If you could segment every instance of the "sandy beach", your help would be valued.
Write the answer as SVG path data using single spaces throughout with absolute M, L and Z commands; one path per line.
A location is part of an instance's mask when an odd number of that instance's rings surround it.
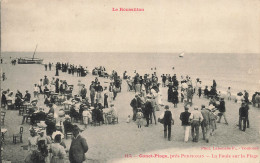
M 211 154 L 251 154 L 256 154 L 258 158 L 247 157 L 243 159 L 239 159 L 239 162 L 259 162 L 259 150 L 242 150 L 242 147 L 259 147 L 259 131 L 260 113 L 259 109 L 251 106 L 249 111 L 250 127 L 244 132 L 240 131 L 237 126 L 238 120 L 238 110 L 241 105 L 231 101 L 226 101 L 226 114 L 229 125 L 225 125 L 222 118 L 222 123 L 217 124 L 216 134 L 210 137 L 209 144 L 202 140 L 201 129 L 200 133 L 199 143 L 193 143 L 190 138 L 188 143 L 183 143 L 183 130 L 179 116 L 183 110 L 183 104 L 179 103 L 177 108 L 172 107 L 174 105 L 167 102 L 167 88 L 160 88 L 163 96 L 163 104 L 169 105 L 172 112 L 175 123 L 172 127 L 172 141 L 166 141 L 163 137 L 163 125 L 159 123 L 139 129 L 134 122 L 126 123 L 127 116 L 132 114 L 132 109 L 129 104 L 134 96 L 134 92 L 127 92 L 127 85 L 125 80 L 122 84 L 122 92 L 118 96 L 114 103 L 119 115 L 119 123 L 114 125 L 88 126 L 89 127 L 80 134 L 85 137 L 89 146 L 89 150 L 86 155 L 87 161 L 92 162 L 172 162 L 171 158 L 144 158 L 139 155 L 152 154 L 159 154 L 163 155 L 176 154 L 193 155 L 197 154 L 211 156 L 200 159 L 200 162 L 212 161 Z M 7 80 L 2 83 L 2 90 L 10 89 L 15 92 L 19 89 L 23 94 L 27 89 L 32 95 L 33 89 L 33 84 L 38 82 L 46 74 L 50 80 L 55 75 L 55 71 L 44 71 L 44 65 L 19 65 L 13 66 L 9 64 L 2 64 L 2 69 L 6 74 Z M 23 117 L 18 115 L 18 111 L 8 110 L 4 110 L 6 113 L 4 128 L 8 130 L 5 136 L 4 152 L 3 154 L 4 160 L 8 160 L 12 162 L 23 162 L 27 151 L 23 150 L 21 146 L 27 144 L 27 139 L 29 135 L 29 125 L 24 123 L 23 143 L 13 144 L 12 139 L 12 135 L 18 132 Z M 72 84 L 76 86 L 78 80 L 87 85 L 87 89 L 95 76 L 89 75 L 86 77 L 78 77 L 60 72 L 59 79 L 66 79 L 68 83 Z M 201 149 L 201 147 L 214 147 L 212 146 L 223 147 L 238 147 L 237 151 L 228 151 L 214 150 L 206 151 Z M 207 105 L 209 101 L 204 98 L 199 98 L 196 94 L 193 99 L 195 105 L 200 106 L 203 104 Z M 184 156 L 181 158 L 175 158 L 175 162 L 187 162 L 190 160 Z M 165 110 L 161 107 L 156 113 L 157 118 Z M 99 78 L 102 85 L 109 79 Z M 43 94 L 40 98 L 39 105 L 43 105 Z M 64 140 L 69 148 L 71 139 Z M 218 158 L 218 161 L 226 162 L 229 159 L 224 159 Z M 229 161 L 236 162 L 236 158 Z M 190 112 L 194 109 L 190 107 Z

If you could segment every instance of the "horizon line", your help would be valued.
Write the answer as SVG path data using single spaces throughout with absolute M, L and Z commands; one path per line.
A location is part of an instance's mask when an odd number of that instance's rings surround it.
M 245 51 L 244 53 L 240 52 L 184 52 L 186 51 L 178 52 L 87 52 L 81 51 L 83 52 L 75 51 L 40 51 L 37 53 L 126 53 L 124 54 L 129 53 L 136 53 L 153 54 L 171 54 L 169 53 L 175 54 L 179 54 L 183 52 L 187 54 L 260 54 L 260 53 L 252 52 L 246 53 Z M 35 51 L 1 51 L 1 53 L 23 53 L 25 52 L 32 53 Z

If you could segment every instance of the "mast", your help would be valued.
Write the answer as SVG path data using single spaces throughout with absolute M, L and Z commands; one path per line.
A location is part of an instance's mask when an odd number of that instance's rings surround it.
M 34 57 L 38 44 L 37 44 L 33 55 L 33 60 L 34 58 Z

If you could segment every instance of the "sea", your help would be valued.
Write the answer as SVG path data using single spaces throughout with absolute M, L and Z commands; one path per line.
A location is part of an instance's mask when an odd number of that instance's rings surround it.
M 135 71 L 142 75 L 146 73 L 151 73 L 155 72 L 160 76 L 163 74 L 168 74 L 172 75 L 176 74 L 177 78 L 179 79 L 183 76 L 189 75 L 194 82 L 198 77 L 202 82 L 202 86 L 211 86 L 214 78 L 217 84 L 217 89 L 225 92 L 229 86 L 231 88 L 232 93 L 242 92 L 246 90 L 250 93 L 250 97 L 256 91 L 260 92 L 260 54 L 235 54 L 227 53 L 229 54 L 220 53 L 222 54 L 206 53 L 185 53 L 183 57 L 179 57 L 179 54 L 175 53 L 109 53 L 73 52 L 37 52 L 34 57 L 44 59 L 43 63 L 54 63 L 59 62 L 72 64 L 87 67 L 90 72 L 94 67 L 104 66 L 109 74 L 113 70 L 117 71 L 119 75 L 122 75 L 124 71 L 127 71 L 128 75 L 133 76 Z M 6 61 L 16 58 L 25 57 L 32 57 L 33 52 L 2 52 L 2 58 Z

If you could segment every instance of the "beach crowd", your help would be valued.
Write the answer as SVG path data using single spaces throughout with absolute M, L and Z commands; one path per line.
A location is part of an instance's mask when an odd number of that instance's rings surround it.
M 2 97 L 1 101 L 2 107 L 8 110 L 18 110 L 22 118 L 21 125 L 30 124 L 30 136 L 28 139 L 28 154 L 25 158 L 25 162 L 51 162 L 51 163 L 68 161 L 73 162 L 82 162 L 86 160 L 85 154 L 88 150 L 88 146 L 85 138 L 80 135 L 81 131 L 87 130 L 88 126 L 113 125 L 119 124 L 118 116 L 118 112 L 114 104 L 115 101 L 122 90 L 122 83 L 126 81 L 129 93 L 133 94 L 133 98 L 129 103 L 132 109 L 132 114 L 128 115 L 126 123 L 136 122 L 138 128 L 147 127 L 154 127 L 150 124 L 163 124 L 164 138 L 170 141 L 172 136 L 171 129 L 177 120 L 172 117 L 171 106 L 176 109 L 179 103 L 183 103 L 184 107 L 179 117 L 184 130 L 183 141 L 188 144 L 191 132 L 192 143 L 198 142 L 200 135 L 200 127 L 202 132 L 202 138 L 208 143 L 217 130 L 217 123 L 221 123 L 222 116 L 226 125 L 229 125 L 226 113 L 225 99 L 231 100 L 231 87 L 228 88 L 225 96 L 218 91 L 215 79 L 210 87 L 206 86 L 202 89 L 202 81 L 198 78 L 193 82 L 190 76 L 183 76 L 178 80 L 177 75 L 163 74 L 160 76 L 155 72 L 142 75 L 135 71 L 134 76 L 129 76 L 125 70 L 121 78 L 115 70 L 108 74 L 104 66 L 96 67 L 92 70 L 92 74 L 96 78 L 90 83 L 84 83 L 79 79 L 76 86 L 62 79 L 62 72 L 74 76 L 74 72 L 79 77 L 88 77 L 89 73 L 87 67 L 77 66 L 73 64 L 57 62 L 55 68 L 55 74 L 49 79 L 46 75 L 36 83 L 34 85 L 32 94 L 27 89 L 24 96 L 18 89 L 16 93 L 8 89 L 2 91 Z M 235 101 L 241 105 L 239 109 L 238 122 L 237 124 L 242 131 L 246 131 L 249 127 L 249 110 L 251 103 L 253 107 L 259 107 L 260 101 L 260 93 L 256 92 L 249 101 L 249 94 L 246 90 L 237 94 Z M 193 101 L 194 96 L 207 99 L 208 103 L 198 107 Z M 63 140 L 69 136 L 73 137 L 72 138 L 70 149 L 67 148 Z M 166 97 L 167 104 L 162 101 L 163 96 L 161 92 L 164 87 L 168 89 Z M 53 64 L 44 64 L 44 71 L 52 71 Z M 107 78 L 108 82 L 101 83 L 99 78 Z M 166 110 L 160 115 L 156 115 L 162 108 Z M 85 128 L 79 128 L 82 124 Z M 42 102 L 44 106 L 38 104 Z

